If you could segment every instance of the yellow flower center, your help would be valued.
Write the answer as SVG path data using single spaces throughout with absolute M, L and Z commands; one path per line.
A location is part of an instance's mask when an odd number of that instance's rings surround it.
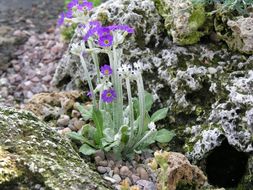
M 109 40 L 104 40 L 105 45 L 106 44 L 109 44 Z
M 104 71 L 106 76 L 107 75 L 109 74 L 109 70 L 106 70 Z
M 111 93 L 106 93 L 108 94 L 105 96 L 110 97 L 113 95 Z

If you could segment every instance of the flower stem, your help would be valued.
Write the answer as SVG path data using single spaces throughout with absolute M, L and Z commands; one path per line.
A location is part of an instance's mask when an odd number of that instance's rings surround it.
M 93 85 L 88 71 L 86 62 L 85 61 L 82 55 L 80 55 L 81 64 L 84 70 L 84 73 L 87 78 L 88 85 L 91 93 L 93 105 L 93 107 L 96 107 L 96 101 L 94 91 Z
M 142 136 L 144 125 L 145 109 L 145 100 L 144 89 L 143 80 L 141 75 L 140 73 L 137 79 L 137 85 L 139 101 L 140 118 L 139 123 L 137 138 L 138 139 Z
M 116 49 L 115 45 L 113 48 L 113 55 L 114 65 L 113 63 L 115 70 L 115 86 L 118 98 L 117 99 L 117 123 L 118 129 L 123 123 L 123 99 L 122 80 L 119 76 L 117 70 L 121 65 L 121 63 L 122 49 Z
M 128 97 L 129 110 L 130 114 L 129 112 L 130 124 L 130 135 L 129 142 L 131 142 L 133 138 L 134 134 L 134 115 L 133 104 L 132 100 L 131 87 L 129 78 L 126 78 L 126 85 Z
M 91 53 L 92 57 L 95 67 L 97 75 L 97 82 L 99 85 L 100 81 L 100 75 L 99 62 L 98 55 L 95 53 L 93 52 Z M 94 44 L 93 41 L 89 40 L 88 41 L 88 45 L 90 49 L 94 48 Z
M 112 52 L 110 52 L 112 51 L 108 52 L 109 62 L 110 62 L 110 66 L 112 69 L 113 70 L 112 75 L 112 83 L 116 91 L 116 83 L 115 81 L 116 81 L 115 77 L 116 69 L 114 67 L 114 61 Z M 116 126 L 117 119 L 116 121 L 117 112 L 116 107 L 117 107 L 116 102 L 114 102 L 112 103 L 113 107 L 112 105 L 113 115 L 113 128 L 116 132 L 117 131 L 116 128 L 117 124 Z M 118 96 L 117 91 L 116 92 L 117 98 L 118 100 Z

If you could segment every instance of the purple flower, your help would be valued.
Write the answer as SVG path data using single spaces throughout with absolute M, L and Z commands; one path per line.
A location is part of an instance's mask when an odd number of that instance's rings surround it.
M 111 25 L 113 26 L 109 26 L 109 28 L 111 31 L 120 30 L 125 31 L 129 33 L 134 33 L 134 29 L 130 27 L 127 25 Z
M 111 34 L 110 33 L 110 29 L 107 27 L 99 27 L 98 26 L 97 31 L 98 36 L 103 36 Z
M 87 95 L 91 100 L 92 98 L 92 92 L 90 90 L 87 94 Z
M 83 40 L 86 41 L 90 38 L 89 37 L 93 36 L 97 31 L 99 27 L 100 28 L 101 27 L 101 23 L 98 21 L 91 21 L 90 23 L 89 21 L 89 26 L 90 28 L 86 34 L 86 35 L 83 36 Z
M 71 19 L 73 17 L 73 13 L 72 10 L 68 10 L 65 14 L 65 17 Z
M 113 36 L 109 34 L 108 35 L 100 36 L 98 42 L 98 44 L 102 47 L 110 47 L 112 45 L 113 41 Z
M 73 0 L 67 4 L 67 8 L 70 10 L 71 9 L 78 4 L 78 0 Z
M 93 7 L 93 3 L 91 2 L 87 2 L 87 0 L 72 0 L 71 2 L 67 4 L 67 6 L 68 10 L 72 10 L 75 6 L 76 7 L 78 8 L 76 9 L 83 10 L 84 7 L 88 9 L 86 10 L 91 10 Z
M 116 93 L 114 89 L 113 88 L 109 88 L 111 89 L 105 90 L 103 91 L 102 96 L 102 100 L 107 103 L 110 103 L 116 99 Z
M 89 25 L 94 28 L 95 27 L 100 27 L 101 26 L 101 22 L 94 20 L 96 21 L 91 21 L 90 20 Z
M 110 66 L 109 65 L 105 65 L 101 67 L 101 73 L 106 76 L 110 76 L 112 74 L 112 70 Z
M 58 27 L 59 26 L 63 25 L 65 16 L 64 12 L 62 12 L 59 16 L 59 18 L 57 22 Z
M 80 5 L 87 8 L 87 10 L 91 10 L 93 7 L 93 3 L 91 2 L 84 2 Z

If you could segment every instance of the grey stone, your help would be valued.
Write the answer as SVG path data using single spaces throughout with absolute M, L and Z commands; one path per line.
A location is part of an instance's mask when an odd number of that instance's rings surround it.
M 59 119 L 57 120 L 57 124 L 61 126 L 67 126 L 70 120 L 70 117 L 67 115 L 61 115 Z
M 144 190 L 157 190 L 156 186 L 153 182 L 145 180 L 138 180 L 136 183 L 144 188 L 142 189 Z
M 0 187 L 4 189 L 22 188 L 31 189 L 40 182 L 41 188 L 50 189 L 74 190 L 89 189 L 98 189 L 103 190 L 110 189 L 97 173 L 91 170 L 88 165 L 79 155 L 74 149 L 68 139 L 59 135 L 55 130 L 49 127 L 30 112 L 3 107 L 0 107 L 0 157 L 4 167 L 0 169 L 5 172 L 0 172 Z M 10 188 L 9 184 L 13 185 Z
M 113 176 L 113 180 L 114 178 L 117 184 L 118 183 L 122 180 L 120 176 L 118 174 L 114 174 Z

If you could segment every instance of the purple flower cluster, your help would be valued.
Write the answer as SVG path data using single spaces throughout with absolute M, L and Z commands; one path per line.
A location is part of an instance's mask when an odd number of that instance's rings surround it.
M 115 90 L 112 88 L 105 90 L 102 92 L 102 100 L 107 103 L 111 103 L 112 102 L 117 98 Z
M 102 23 L 96 22 L 96 27 L 94 24 L 92 28 L 91 26 L 90 28 L 86 34 L 83 38 L 84 41 L 86 41 L 91 37 L 95 35 L 98 37 L 98 45 L 102 47 L 108 47 L 112 46 L 113 42 L 113 37 L 112 32 L 118 30 L 129 33 L 134 33 L 134 29 L 130 27 L 127 25 L 117 25 L 107 26 L 105 27 L 100 24 Z M 93 20 L 92 22 L 94 22 Z
M 81 11 L 85 10 L 85 9 L 89 11 L 90 10 L 93 8 L 93 3 L 91 2 L 86 1 L 88 0 L 73 0 L 67 4 L 67 10 L 66 12 L 62 12 L 60 15 L 59 19 L 58 20 L 58 26 L 60 26 L 64 23 L 64 19 L 66 18 L 71 19 L 73 16 L 73 10 L 76 9 Z

